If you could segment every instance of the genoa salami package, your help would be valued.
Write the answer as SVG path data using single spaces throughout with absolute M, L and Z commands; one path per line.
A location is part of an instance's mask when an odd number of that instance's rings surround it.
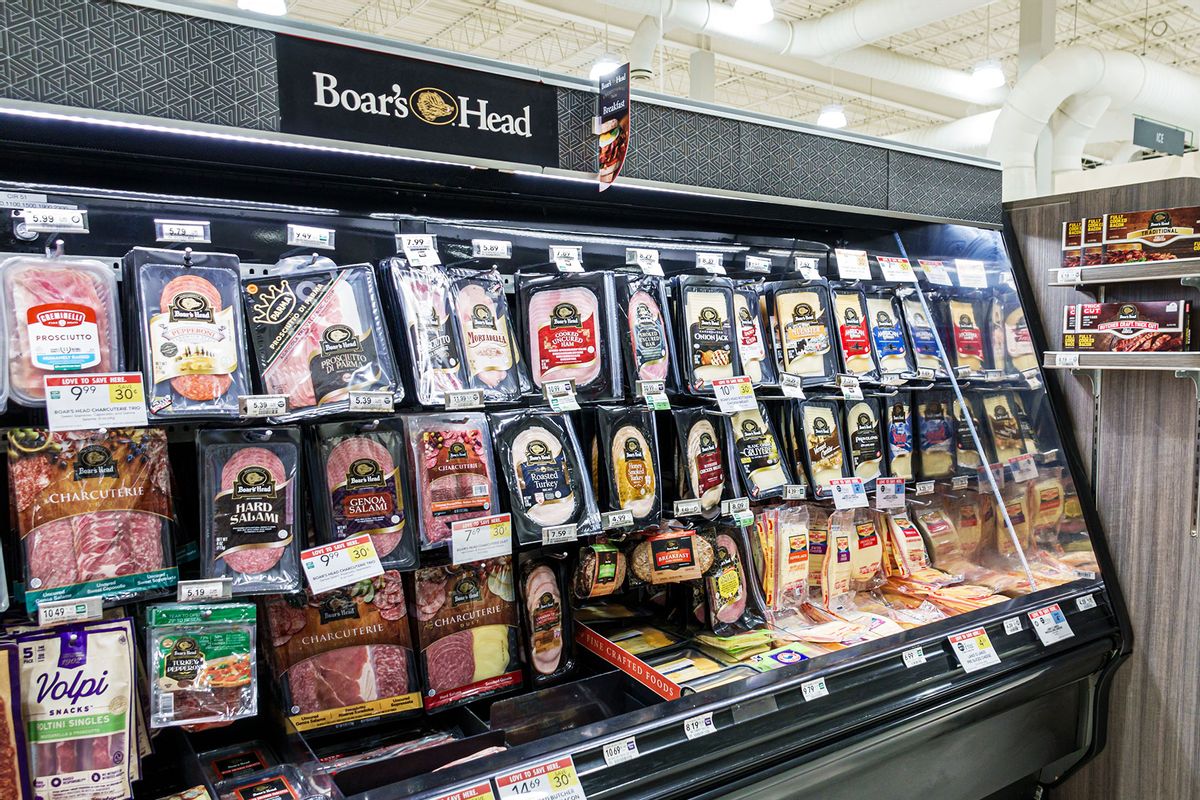
M 317 425 L 312 429 L 315 461 L 310 472 L 319 543 L 331 543 L 363 534 L 370 534 L 377 554 L 385 568 L 408 569 L 416 565 L 416 529 L 406 493 L 408 471 L 403 432 L 397 420 L 354 420 Z
M 454 566 L 423 567 L 414 573 L 416 629 L 427 711 L 441 710 L 519 688 L 523 681 L 520 660 L 519 632 L 512 557 L 505 557 Z
M 543 542 L 545 528 L 574 528 L 575 536 L 545 537 L 559 539 L 599 534 L 600 519 L 583 455 L 570 418 L 560 413 L 531 410 L 517 410 L 490 415 L 490 420 L 495 439 L 497 459 L 508 486 L 514 532 L 521 543 Z
M 450 307 L 450 277 L 441 267 L 414 267 L 401 258 L 386 259 L 380 266 L 381 274 L 388 276 L 392 294 L 392 305 L 396 316 L 402 320 L 409 351 L 413 382 L 417 403 L 428 406 L 444 404 L 445 392 L 466 389 L 466 378 L 461 350 Z
M 202 492 L 202 517 L 209 526 L 201 542 L 201 575 L 208 578 L 231 578 L 233 595 L 266 594 L 297 591 L 301 581 L 299 555 L 303 539 L 299 497 L 300 479 L 300 434 L 297 428 L 276 427 L 233 430 L 203 430 L 196 433 Z
M 101 595 L 106 605 L 159 595 L 175 586 L 178 577 L 172 550 L 174 518 L 166 432 L 158 428 L 136 428 L 57 432 L 32 428 L 14 428 L 9 431 L 8 461 L 10 489 L 25 558 L 26 609 L 36 613 L 39 601 Z
M 654 415 L 649 409 L 612 406 L 602 406 L 597 409 L 599 435 L 600 469 L 606 488 L 605 509 L 611 511 L 627 509 L 632 513 L 635 528 L 643 528 L 658 524 L 661 518 L 662 502 L 661 475 Z
M 806 383 L 821 383 L 832 379 L 838 371 L 838 363 L 833 344 L 834 330 L 831 299 L 828 286 L 822 282 L 782 281 L 766 284 L 768 307 L 773 321 L 772 327 L 780 372 L 801 376 Z
M 225 723 L 257 714 L 256 606 L 245 603 L 163 604 L 150 607 L 147 616 L 147 643 L 151 728 L 208 723 Z
M 97 622 L 28 633 L 18 637 L 24 718 L 30 750 L 30 772 L 34 795 L 45 800 L 122 800 L 133 795 L 132 780 L 138 758 L 134 734 L 136 693 L 133 632 L 129 620 Z
M 8 361 L 8 379 L 4 386 L 18 403 L 28 406 L 45 406 L 44 376 L 53 373 L 104 373 L 120 371 L 123 367 L 116 276 L 112 268 L 98 261 L 55 258 L 21 255 L 0 263 L 0 281 Z
M 748 559 L 750 551 L 743 528 L 721 527 L 715 536 L 713 564 L 704 581 L 708 602 L 709 616 L 708 621 L 713 633 L 719 636 L 729 636 L 754 630 L 766 623 L 751 576 Z
M 951 395 L 942 391 L 932 391 L 920 395 L 916 407 L 920 475 L 922 479 L 945 478 L 956 472 L 955 426 L 951 410 Z
M 718 515 L 722 498 L 726 495 L 727 488 L 732 486 L 729 459 L 732 452 L 721 415 L 705 409 L 680 408 L 672 411 L 677 433 L 680 468 L 676 478 L 679 500 L 699 500 L 701 516 L 711 519 Z
M 571 675 L 575 668 L 575 634 L 568 590 L 569 573 L 565 559 L 535 552 L 521 554 L 519 561 L 521 610 L 525 628 L 526 653 L 533 687 L 541 687 L 560 681 Z
M 736 285 L 733 298 L 734 308 L 733 324 L 743 374 L 750 377 L 754 386 L 776 384 L 775 360 L 769 352 L 770 348 L 764 332 L 762 309 L 762 281 L 739 281 Z
M 790 472 L 781 457 L 776 434 L 762 403 L 755 408 L 737 412 L 728 418 L 729 432 L 733 442 L 733 460 L 737 467 L 746 496 L 755 501 L 782 496 L 785 485 L 792 483 Z
M 741 374 L 741 362 L 735 338 L 733 283 L 730 279 L 712 276 L 681 275 L 673 279 L 677 305 L 676 318 L 686 389 L 693 395 L 709 395 L 713 394 L 712 381 Z
M 877 380 L 880 375 L 867 324 L 867 309 L 865 295 L 861 290 L 850 286 L 836 286 L 831 291 L 832 303 L 837 326 L 841 357 L 845 372 L 866 380 Z
M 402 399 L 373 269 L 365 263 L 338 268 L 330 259 L 310 256 L 281 260 L 269 276 L 244 279 L 242 290 L 260 386 L 265 393 L 286 395 L 289 411 L 279 419 L 298 419 L 348 410 L 350 391 L 392 392 L 396 403 Z
M 20 685 L 20 665 L 16 643 L 0 642 L 0 797 L 19 799 L 28 796 L 29 777 L 26 744 L 25 740 L 26 732 L 22 710 L 22 695 Z
M 144 374 L 149 415 L 156 418 L 203 417 L 237 417 L 239 396 L 252 393 L 241 305 L 239 258 L 231 254 L 140 248 L 135 248 L 124 257 L 125 280 L 133 287 L 140 341 L 141 367 Z
M 616 275 L 619 308 L 623 325 L 622 333 L 626 378 L 627 385 L 635 391 L 639 381 L 663 381 L 666 391 L 675 392 L 679 386 L 679 367 L 675 357 L 676 351 L 665 282 L 662 278 L 631 272 L 621 272 Z
M 448 270 L 451 280 L 451 306 L 459 344 L 463 357 L 467 387 L 482 390 L 486 402 L 511 402 L 517 400 L 521 392 L 518 351 L 504 288 L 498 271 L 458 268 Z
M 492 436 L 486 416 L 480 413 L 458 414 L 421 414 L 404 416 L 405 433 L 415 477 L 414 491 L 420 526 L 420 547 L 425 549 L 449 546 L 452 522 L 492 515 L 497 507 L 496 484 L 491 442 Z
M 420 712 L 421 702 L 401 573 L 389 569 L 382 575 L 314 596 L 310 591 L 268 598 L 264 609 L 270 638 L 267 656 L 280 691 L 283 708 L 293 726 L 300 731 L 349 726 L 378 718 L 400 719 Z

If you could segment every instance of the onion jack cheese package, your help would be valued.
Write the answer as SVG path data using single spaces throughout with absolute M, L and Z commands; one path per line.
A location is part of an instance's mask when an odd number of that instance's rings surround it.
M 734 282 L 727 278 L 712 276 L 680 275 L 672 279 L 676 304 L 675 317 L 678 328 L 677 337 L 687 392 L 696 395 L 713 395 L 713 380 L 735 377 L 743 374 L 735 324 Z

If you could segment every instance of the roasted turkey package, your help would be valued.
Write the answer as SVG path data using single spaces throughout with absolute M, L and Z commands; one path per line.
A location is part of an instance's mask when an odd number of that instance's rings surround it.
M 677 352 L 664 279 L 636 272 L 620 272 L 615 275 L 621 322 L 626 384 L 638 395 L 639 382 L 662 382 L 667 392 L 673 393 L 679 390 L 679 366 L 674 356 Z
M 646 408 L 615 406 L 600 406 L 596 411 L 598 425 L 599 479 L 604 493 L 602 508 L 607 511 L 627 510 L 632 514 L 634 527 L 640 529 L 658 524 L 662 516 L 662 502 L 661 475 L 654 413 Z
M 463 356 L 467 388 L 482 390 L 486 402 L 513 402 L 519 398 L 521 391 L 520 369 L 521 364 L 509 307 L 499 272 L 494 269 L 484 270 L 465 268 L 449 268 L 451 308 L 460 350 Z
M 575 634 L 568 592 L 569 572 L 565 555 L 557 555 L 544 551 L 533 551 L 520 554 L 519 559 L 521 614 L 524 623 L 526 654 L 533 686 L 539 688 L 565 679 L 575 671 Z
M 88 431 L 53 432 L 36 428 L 13 428 L 8 432 L 8 463 L 10 491 L 25 559 L 26 609 L 36 613 L 39 602 L 100 595 L 106 605 L 160 595 L 173 588 L 178 579 L 172 551 L 174 517 L 166 432 L 156 428 L 119 428 Z
M 695 395 L 713 395 L 712 381 L 719 379 L 742 375 L 740 356 L 734 333 L 734 285 L 731 279 L 714 276 L 680 275 L 672 279 L 676 304 L 675 315 L 685 386 L 688 392 Z
M 385 259 L 380 265 L 381 281 L 388 287 L 393 319 L 399 319 L 408 347 L 410 369 L 417 403 L 428 406 L 442 405 L 447 391 L 458 391 L 467 388 L 463 358 L 451 310 L 450 276 L 439 266 L 418 267 L 410 265 L 402 258 Z

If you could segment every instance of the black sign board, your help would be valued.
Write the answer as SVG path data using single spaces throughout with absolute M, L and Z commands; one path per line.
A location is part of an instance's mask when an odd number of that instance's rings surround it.
M 1182 129 L 1134 116 L 1133 144 L 1148 149 L 1173 155 L 1182 155 L 1185 151 L 1185 142 L 1186 132 Z
M 599 123 L 599 169 L 600 191 L 609 187 L 617 178 L 626 158 L 630 137 L 630 63 L 626 64 L 598 79 L 597 116 Z
M 279 34 L 275 42 L 282 132 L 286 133 L 545 166 L 558 165 L 558 130 L 555 88 L 542 83 Z

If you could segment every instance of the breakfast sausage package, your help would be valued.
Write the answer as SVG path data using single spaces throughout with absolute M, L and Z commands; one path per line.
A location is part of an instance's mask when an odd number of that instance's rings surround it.
M 658 524 L 661 518 L 662 504 L 661 474 L 654 413 L 645 408 L 634 408 L 619 406 L 602 406 L 597 409 L 600 458 L 600 468 L 603 478 L 605 495 L 604 508 L 611 511 L 628 510 L 632 513 L 635 528 L 639 529 Z
M 534 688 L 539 688 L 565 679 L 575 671 L 575 634 L 568 592 L 570 573 L 564 556 L 554 556 L 544 552 L 534 551 L 521 554 L 519 559 L 521 614 L 524 626 L 526 653 Z
M 634 272 L 620 272 L 616 274 L 618 308 L 622 324 L 621 332 L 627 385 L 639 397 L 639 382 L 663 382 L 666 391 L 673 394 L 679 390 L 680 370 L 674 354 L 679 352 L 676 348 L 665 282 L 663 278 Z
M 715 276 L 678 275 L 673 280 L 680 353 L 687 392 L 696 395 L 713 395 L 713 380 L 735 377 L 742 373 L 739 349 L 735 341 L 734 310 L 734 285 L 731 279 Z

